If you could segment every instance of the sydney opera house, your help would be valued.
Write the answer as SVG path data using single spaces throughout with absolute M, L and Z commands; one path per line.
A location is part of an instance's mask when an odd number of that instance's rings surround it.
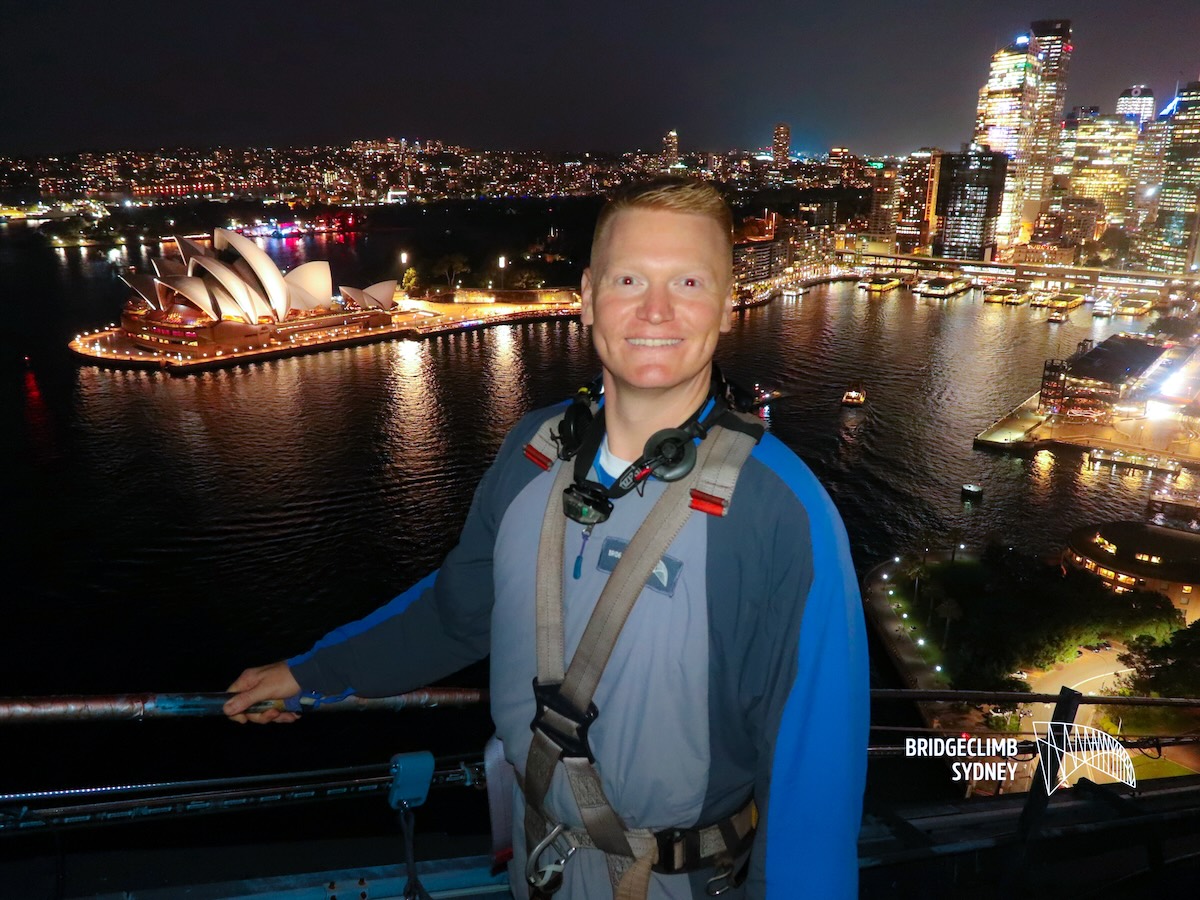
M 395 281 L 380 282 L 365 289 L 340 287 L 340 298 L 333 295 L 332 274 L 327 261 L 311 261 L 283 274 L 267 254 L 250 239 L 232 230 L 216 229 L 211 249 L 181 236 L 176 242 L 180 258 L 163 257 L 152 260 L 156 275 L 132 273 L 123 278 L 134 291 L 122 314 L 121 325 L 126 338 L 142 349 L 185 359 L 210 358 L 230 353 L 257 351 L 319 337 L 391 324 L 390 310 L 395 309 Z

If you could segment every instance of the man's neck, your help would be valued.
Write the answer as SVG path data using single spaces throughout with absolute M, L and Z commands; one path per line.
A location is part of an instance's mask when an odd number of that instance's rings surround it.
M 707 373 L 693 383 L 661 391 L 635 388 L 617 383 L 605 374 L 605 426 L 611 452 L 619 458 L 633 460 L 641 457 L 647 440 L 657 431 L 681 426 L 699 409 L 709 395 L 711 385 L 709 377 Z

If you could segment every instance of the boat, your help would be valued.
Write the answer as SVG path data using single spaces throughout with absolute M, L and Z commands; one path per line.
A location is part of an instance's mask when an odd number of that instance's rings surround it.
M 914 293 L 918 295 L 945 298 L 957 295 L 970 289 L 972 285 L 971 279 L 962 276 L 954 277 L 939 276 L 925 280 L 914 289 Z
M 1063 323 L 1069 321 L 1069 312 L 1062 309 L 1053 309 L 1048 315 L 1046 321 L 1049 323 Z
M 1141 316 L 1150 312 L 1153 302 L 1149 299 L 1135 296 L 1122 298 L 1117 302 L 1116 306 L 1113 310 L 1113 314 L 1117 315 L 1134 316 Z
M 1107 299 L 1099 299 L 1094 304 L 1092 310 L 1092 316 L 1099 318 L 1104 318 L 1111 317 L 1113 313 L 1113 305 L 1111 300 Z
M 842 396 L 841 405 L 852 407 L 862 406 L 866 400 L 866 396 L 865 389 L 860 382 L 853 382 Z
M 1085 298 L 1079 294 L 1061 292 L 1053 294 L 1044 304 L 1052 309 L 1067 310 L 1074 309 L 1084 304 Z
M 875 275 L 869 279 L 865 279 L 859 282 L 859 288 L 874 293 L 883 293 L 900 286 L 900 279 L 892 275 Z
M 973 483 L 967 483 L 962 485 L 961 490 L 961 496 L 964 501 L 976 501 L 982 498 L 983 494 L 983 489 L 980 485 Z
M 1029 301 L 1030 295 L 1022 286 L 1014 283 L 1005 283 L 987 289 L 984 295 L 984 301 L 990 303 L 1002 303 L 1008 305 L 1021 305 Z

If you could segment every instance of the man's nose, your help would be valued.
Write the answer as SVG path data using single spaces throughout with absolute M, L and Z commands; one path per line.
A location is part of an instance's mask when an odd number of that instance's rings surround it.
M 652 283 L 643 295 L 643 301 L 639 309 L 639 317 L 651 324 L 658 324 L 673 319 L 673 303 L 669 287 L 662 284 Z

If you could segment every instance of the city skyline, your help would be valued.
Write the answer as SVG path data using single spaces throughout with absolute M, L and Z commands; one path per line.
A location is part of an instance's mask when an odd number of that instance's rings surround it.
M 0 156 L 168 146 L 299 146 L 395 136 L 498 149 L 623 151 L 654 148 L 669 129 L 679 131 L 680 152 L 770 148 L 775 123 L 790 124 L 793 153 L 821 154 L 838 145 L 869 155 L 908 153 L 924 145 L 955 149 L 972 137 L 976 100 L 991 54 L 1044 17 L 1072 20 L 1074 48 L 1065 106 L 1096 105 L 1111 113 L 1122 90 L 1147 83 L 1164 106 L 1176 87 L 1200 76 L 1194 37 L 1200 29 L 1200 10 L 1192 0 L 1156 0 L 1134 14 L 1119 0 L 1020 2 L 986 7 L 934 0 L 865 3 L 841 9 L 755 1 L 736 10 L 712 2 L 690 3 L 686 17 L 672 4 L 652 10 L 617 1 L 600 16 L 522 0 L 499 9 L 469 4 L 455 13 L 377 3 L 357 4 L 352 15 L 331 15 L 325 5 L 299 0 L 285 10 L 244 8 L 236 23 L 203 10 L 130 3 L 119 20 L 107 9 L 69 0 L 51 5 L 17 5 L 5 15 L 13 40 L 0 64 L 5 82 L 25 89 L 0 92 Z

